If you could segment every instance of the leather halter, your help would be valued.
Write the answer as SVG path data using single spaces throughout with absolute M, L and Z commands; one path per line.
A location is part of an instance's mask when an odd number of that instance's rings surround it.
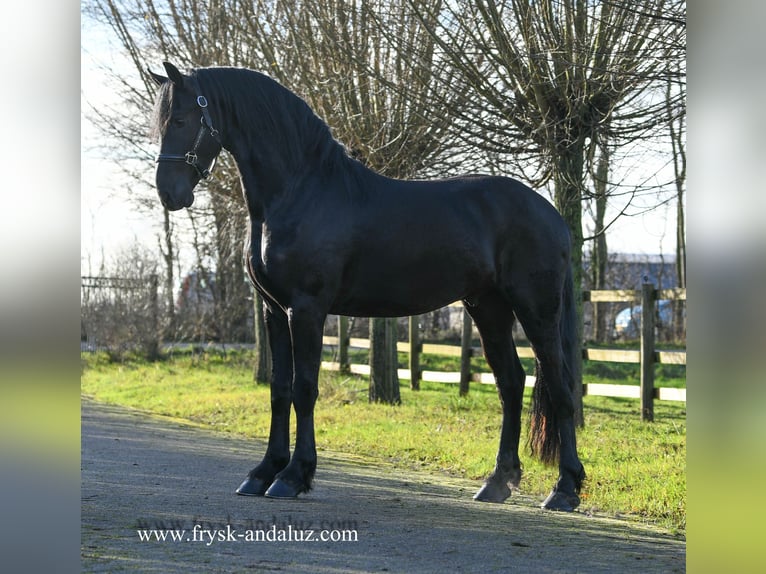
M 211 118 L 208 109 L 208 103 L 205 97 L 201 95 L 197 95 L 196 102 L 201 109 L 200 127 L 191 149 L 183 155 L 175 154 L 158 154 L 155 161 L 156 163 L 163 162 L 183 162 L 194 168 L 200 178 L 205 179 L 210 175 L 217 161 L 218 153 L 213 157 L 208 167 L 203 166 L 199 161 L 197 151 L 207 133 L 220 144 L 219 132 L 213 127 Z M 196 81 L 191 79 L 195 88 L 197 87 Z M 199 90 L 195 89 L 196 93 L 199 94 Z

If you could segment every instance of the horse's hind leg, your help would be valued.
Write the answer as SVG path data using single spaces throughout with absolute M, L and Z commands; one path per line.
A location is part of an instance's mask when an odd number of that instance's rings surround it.
M 560 322 L 562 318 L 561 291 L 555 288 L 558 283 L 552 275 L 535 282 L 533 276 L 524 290 L 517 289 L 513 295 L 515 313 L 521 323 L 537 357 L 537 377 L 530 429 L 530 444 L 534 453 L 544 462 L 552 463 L 559 459 L 559 478 L 551 493 L 541 506 L 546 509 L 572 511 L 580 504 L 578 493 L 585 476 L 583 467 L 577 455 L 572 387 L 577 381 L 565 372 L 564 352 Z M 568 349 L 570 353 L 578 350 Z M 574 328 L 571 324 L 565 328 Z
M 236 490 L 237 494 L 249 496 L 263 496 L 274 481 L 277 474 L 287 466 L 290 460 L 289 425 L 292 393 L 293 367 L 289 326 L 286 314 L 275 306 L 272 310 L 267 305 L 265 317 L 272 357 L 271 406 L 271 424 L 267 450 L 262 462 L 249 472 L 248 478 Z
M 484 296 L 475 306 L 467 308 L 479 331 L 485 356 L 489 365 L 493 372 L 501 401 L 503 413 L 500 441 L 495 467 L 483 486 L 474 496 L 475 500 L 487 502 L 502 502 L 511 495 L 511 487 L 517 487 L 521 477 L 521 467 L 518 453 L 520 434 L 522 402 L 525 374 L 518 357 L 512 337 L 514 318 L 510 304 L 499 294 L 495 293 Z

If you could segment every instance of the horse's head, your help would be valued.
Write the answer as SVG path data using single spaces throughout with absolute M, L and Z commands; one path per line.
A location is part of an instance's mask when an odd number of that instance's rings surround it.
M 157 157 L 156 184 L 161 201 L 168 210 L 177 210 L 192 205 L 194 198 L 193 189 L 201 179 L 206 178 L 213 168 L 221 147 L 219 135 L 212 122 L 205 97 L 201 94 L 195 77 L 181 74 L 171 63 L 163 62 L 168 77 L 149 72 L 160 87 L 155 111 L 154 128 L 160 139 L 160 151 Z

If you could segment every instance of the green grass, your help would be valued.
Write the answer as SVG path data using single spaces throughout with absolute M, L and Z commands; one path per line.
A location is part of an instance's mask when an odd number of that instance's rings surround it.
M 473 384 L 468 397 L 458 397 L 457 386 L 422 382 L 420 392 L 412 392 L 405 381 L 401 388 L 402 405 L 396 407 L 367 403 L 367 378 L 322 371 L 320 378 L 320 397 L 315 416 L 318 449 L 358 454 L 393 463 L 403 468 L 417 468 L 479 480 L 490 472 L 495 458 L 502 410 L 495 389 L 490 385 Z M 686 417 L 685 403 L 655 402 L 655 423 L 641 423 L 638 400 L 585 396 L 585 427 L 578 432 L 578 448 L 588 476 L 582 495 L 581 511 L 648 522 L 679 534 L 685 533 L 686 481 L 685 477 Z M 86 354 L 82 356 L 81 392 L 103 402 L 124 405 L 191 420 L 216 430 L 243 436 L 267 438 L 269 425 L 269 387 L 253 383 L 249 353 L 238 352 L 193 354 L 183 353 L 156 363 L 133 360 L 111 364 L 104 355 Z M 524 473 L 521 488 L 524 493 L 545 498 L 556 478 L 556 469 L 543 466 L 521 450 Z M 527 409 L 531 389 L 526 390 L 525 401 Z

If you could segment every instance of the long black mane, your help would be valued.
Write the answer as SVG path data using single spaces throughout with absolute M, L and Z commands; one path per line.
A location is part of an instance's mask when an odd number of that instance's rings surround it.
M 225 143 L 229 134 L 236 132 L 239 138 L 245 138 L 241 144 L 252 149 L 262 148 L 265 140 L 275 156 L 280 158 L 289 170 L 301 170 L 313 166 L 337 174 L 356 172 L 361 165 L 349 155 L 344 145 L 334 138 L 330 128 L 310 107 L 304 100 L 267 75 L 251 70 L 229 67 L 211 67 L 192 70 L 191 75 L 196 78 L 202 94 L 208 100 L 212 117 Z M 153 118 L 153 130 L 159 133 L 167 120 L 172 103 L 169 95 L 160 99 Z

